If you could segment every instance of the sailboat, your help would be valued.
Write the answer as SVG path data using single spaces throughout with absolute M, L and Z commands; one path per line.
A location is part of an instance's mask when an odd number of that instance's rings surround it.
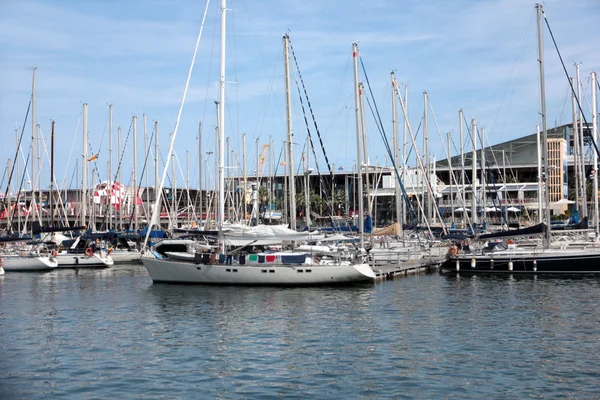
M 219 156 L 219 207 L 218 211 L 219 245 L 215 252 L 190 251 L 188 243 L 172 243 L 173 251 L 162 250 L 156 245 L 149 256 L 143 257 L 142 262 L 153 282 L 188 283 L 230 285 L 284 285 L 288 286 L 325 285 L 359 282 L 372 282 L 376 278 L 373 270 L 363 260 L 363 255 L 359 253 L 353 261 L 329 260 L 314 258 L 300 252 L 287 252 L 244 254 L 233 252 L 227 253 L 223 231 L 225 216 L 224 152 L 225 136 L 225 30 L 226 19 L 226 0 L 221 0 L 221 22 L 220 93 L 218 131 L 220 139 Z M 173 146 L 177 129 L 177 125 L 170 145 Z M 170 257 L 168 253 L 177 254 Z M 154 213 L 160 208 L 156 206 Z M 187 253 L 188 257 L 181 256 Z
M 479 236 L 480 240 L 489 240 L 483 249 L 475 251 L 471 250 L 467 239 L 461 241 L 449 248 L 447 258 L 441 266 L 441 270 L 473 273 L 506 273 L 529 274 L 600 274 L 600 247 L 588 243 L 583 246 L 564 246 L 557 248 L 552 246 L 551 224 L 542 223 L 533 227 Z M 548 171 L 548 156 L 546 121 L 545 92 L 543 61 L 542 30 L 542 5 L 537 3 L 538 29 L 538 42 L 540 70 L 541 111 L 543 132 L 542 143 L 542 148 L 544 163 L 544 170 Z M 534 236 L 545 235 L 545 247 L 519 247 L 514 243 L 513 238 Z M 546 180 L 545 203 L 549 205 L 549 191 Z M 550 221 L 550 207 L 546 207 L 545 221 Z M 595 81 L 592 86 L 593 90 L 593 98 L 595 101 Z M 594 125 L 593 140 L 596 140 L 596 126 Z

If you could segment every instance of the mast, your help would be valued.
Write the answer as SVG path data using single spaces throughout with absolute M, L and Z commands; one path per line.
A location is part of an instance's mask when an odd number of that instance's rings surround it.
M 203 213 L 203 206 L 202 183 L 202 165 L 203 161 L 202 148 L 202 122 L 199 122 L 198 143 L 199 165 L 199 190 L 198 201 L 199 215 L 200 213 L 199 219 L 199 223 L 198 225 L 199 229 L 202 229 Z
M 37 212 L 37 208 L 35 196 L 36 178 L 35 171 L 36 173 L 35 164 L 33 161 L 35 146 L 35 114 L 36 80 L 36 72 L 37 68 L 34 66 L 33 73 L 32 85 L 31 108 L 31 113 L 32 117 L 31 121 L 31 146 L 30 153 L 32 161 L 31 166 L 32 171 L 31 180 L 31 199 L 32 217 L 32 221 L 36 219 Z
M 108 226 L 109 232 L 112 228 L 113 208 L 112 202 L 114 190 L 114 181 L 112 175 L 112 167 L 113 163 L 112 158 L 113 147 L 112 149 L 113 142 L 112 138 L 113 134 L 113 106 L 111 103 L 109 106 L 109 159 L 108 170 L 109 200 L 108 198 L 109 206 Z
M 448 153 L 448 160 L 450 180 L 449 179 L 450 185 L 450 194 L 451 220 L 453 225 L 455 221 L 454 204 L 454 199 L 453 186 L 454 174 L 453 172 L 451 158 L 452 160 L 451 151 L 451 133 L 449 132 L 447 133 Z
M 43 223 L 42 202 L 42 187 L 41 178 L 42 174 L 41 163 L 41 140 L 42 136 L 41 129 L 41 125 L 36 123 L 37 133 L 37 142 L 36 146 L 37 160 L 37 168 L 38 172 L 36 178 L 36 186 L 38 191 L 38 195 L 37 197 L 40 202 L 40 209 L 38 215 L 38 220 L 41 224 Z M 32 157 L 32 166 L 35 160 Z
M 463 209 L 462 217 L 463 225 L 465 225 L 467 213 L 466 210 L 466 203 L 465 172 L 464 146 L 463 129 L 463 111 L 461 108 L 459 111 L 459 133 L 460 147 L 461 167 L 460 171 L 461 177 L 461 206 Z
M 473 118 L 471 122 L 472 148 L 472 177 L 471 181 L 472 191 L 472 199 L 471 204 L 472 208 L 472 212 L 471 212 L 473 224 L 478 224 L 477 203 L 477 154 L 476 150 L 477 142 L 477 138 L 476 134 L 477 130 L 475 119 Z
M 177 203 L 176 205 L 177 191 L 176 187 L 177 183 L 176 181 L 175 160 L 175 152 L 174 147 L 171 152 L 171 178 L 172 182 L 171 195 L 171 223 L 173 228 L 178 228 L 177 223 Z M 171 132 L 171 142 L 173 142 L 173 135 Z
M 12 176 L 11 171 L 11 160 L 9 157 L 7 164 L 7 172 L 8 188 L 7 192 L 8 192 L 7 200 L 6 217 L 7 221 L 6 228 L 7 232 L 12 232 L 11 206 L 11 196 L 10 185 Z
M 133 225 L 133 230 L 137 232 L 137 199 L 138 195 L 137 184 L 137 126 L 137 116 L 133 116 L 133 172 L 132 185 L 133 189 L 132 193 L 133 209 L 133 218 L 134 216 Z
M 572 116 L 573 120 L 571 137 L 572 136 L 574 151 L 574 164 L 573 166 L 575 182 L 575 208 L 578 210 L 581 196 L 580 194 L 581 186 L 580 181 L 582 177 L 579 172 L 579 150 L 578 129 L 578 114 L 576 104 L 575 92 L 573 90 L 571 93 L 572 105 Z M 575 81 L 571 76 L 570 81 L 571 87 L 574 87 Z
M 392 92 L 392 121 L 393 139 L 394 151 L 393 155 L 394 159 L 394 163 L 397 171 L 399 167 L 399 148 L 398 127 L 396 103 L 396 88 L 397 88 L 394 71 L 391 72 Z M 402 230 L 401 214 L 403 209 L 402 206 L 402 199 L 398 177 L 396 177 L 395 185 L 396 215 L 396 221 Z
M 404 104 L 406 109 L 406 113 L 403 113 L 404 124 L 403 125 L 403 160 L 402 179 L 404 180 L 405 176 L 405 172 L 408 167 L 408 143 L 407 139 L 408 117 L 408 87 L 409 86 L 405 85 Z M 407 216 L 406 209 L 405 200 L 403 195 L 401 200 L 402 204 L 402 223 L 406 223 Z
M 540 72 L 539 76 L 540 80 L 541 116 L 542 120 L 542 146 L 543 168 L 543 178 L 545 189 L 544 197 L 545 197 L 546 240 L 546 248 L 550 248 L 551 242 L 551 229 L 549 192 L 548 167 L 548 147 L 546 117 L 545 86 L 543 47 L 542 14 L 543 14 L 542 5 L 538 3 L 536 6 L 537 11 L 538 45 L 538 59 Z
M 146 155 L 148 151 L 149 146 L 148 142 L 147 129 L 147 120 L 145 112 L 143 115 L 143 123 L 144 145 L 143 150 L 144 158 L 144 166 L 148 166 L 147 165 L 147 159 Z M 148 206 L 149 211 L 148 192 L 149 183 L 148 180 L 148 176 L 149 176 L 147 167 L 145 167 L 143 172 L 145 179 L 145 187 L 144 192 L 146 195 L 146 203 Z M 148 212 L 146 211 L 146 207 L 144 206 L 143 212 L 146 219 L 147 219 Z
M 583 115 L 582 111 L 578 107 L 579 123 L 579 131 L 577 137 L 579 148 L 579 157 L 578 172 L 581 178 L 580 181 L 581 185 L 582 205 L 581 216 L 584 217 L 588 216 L 587 197 L 586 183 L 585 164 L 584 144 L 583 135 L 584 137 L 583 128 Z M 576 63 L 577 89 L 577 98 L 581 100 L 581 85 L 579 65 Z
M 481 201 L 483 216 L 483 222 L 487 222 L 487 216 L 486 205 L 487 201 L 486 196 L 486 188 L 487 184 L 486 173 L 486 168 L 485 145 L 485 128 L 482 126 L 481 131 L 482 138 L 481 139 L 481 158 L 482 168 L 480 173 L 481 179 Z
M 119 189 L 119 215 L 118 213 L 119 220 L 118 222 L 119 226 L 119 230 L 122 231 L 123 229 L 123 194 L 121 188 L 122 183 L 123 185 L 123 168 L 119 168 L 119 186 L 116 187 Z M 117 148 L 121 149 L 121 127 L 117 127 Z
M 296 211 L 294 170 L 293 147 L 293 134 L 292 125 L 291 102 L 291 95 L 289 71 L 289 37 L 286 33 L 283 38 L 284 44 L 284 61 L 285 79 L 286 101 L 286 115 L 288 139 L 288 161 L 290 200 L 290 226 L 292 230 L 296 230 Z
M 50 180 L 49 204 L 50 210 L 50 225 L 54 227 L 54 204 L 53 200 L 54 194 L 53 189 L 54 191 L 54 147 L 55 121 L 51 121 L 51 147 Z M 9 197 L 10 199 L 10 192 Z
M 426 91 L 423 92 L 424 106 L 423 133 L 423 153 L 425 165 L 426 166 L 425 171 L 423 182 L 423 191 L 422 193 L 424 201 L 425 207 L 425 213 L 424 218 L 426 218 L 431 222 L 433 217 L 432 208 L 432 200 L 427 191 L 427 182 L 430 178 L 430 162 L 428 146 L 429 141 L 428 132 L 428 95 Z
M 358 44 L 353 42 L 353 53 L 354 75 L 355 110 L 356 134 L 357 156 L 356 162 L 358 198 L 359 208 L 358 222 L 360 237 L 360 249 L 364 249 L 364 224 L 363 217 L 364 219 L 363 198 L 363 188 L 361 150 L 360 142 L 361 142 L 360 106 L 360 98 L 358 76 Z
M 87 109 L 87 103 L 83 103 L 83 149 L 82 170 L 82 174 L 81 209 L 81 224 L 86 226 L 87 202 L 87 172 L 88 154 L 87 149 L 88 135 L 87 128 L 88 130 Z
M 362 82 L 359 82 L 359 92 L 360 116 L 362 136 L 362 141 L 363 157 L 365 168 L 365 186 L 366 190 L 367 206 L 366 215 L 371 216 L 373 204 L 373 199 L 371 199 L 370 188 L 370 171 L 368 154 L 367 149 L 366 127 L 365 123 L 364 102 L 363 100 L 364 86 Z
M 155 148 L 154 155 L 155 179 L 154 186 L 154 194 L 155 204 L 154 209 L 157 210 L 159 216 L 158 219 L 160 226 L 160 211 L 159 196 L 158 194 L 160 186 L 159 176 L 158 161 L 159 148 L 158 143 L 158 135 L 159 121 L 155 121 L 154 124 L 155 136 L 154 141 Z M 151 221 L 149 225 L 151 225 L 153 221 Z M 150 232 L 151 226 L 148 229 Z
M 268 192 L 269 198 L 269 223 L 273 222 L 272 221 L 273 205 L 273 181 L 274 183 L 273 174 L 273 141 L 271 136 L 269 136 L 269 194 Z
M 243 207 L 243 215 L 244 223 L 247 224 L 247 203 L 246 199 L 247 181 L 246 155 L 246 135 L 244 132 L 242 135 L 242 143 L 243 151 L 242 155 L 243 161 L 243 197 L 242 201 Z
M 219 108 L 219 152 L 218 156 L 219 162 L 219 169 L 218 173 L 219 179 L 219 222 L 218 227 L 220 234 L 220 243 L 222 240 L 222 230 L 225 217 L 224 196 L 225 187 L 224 174 L 224 165 L 225 125 L 225 78 L 226 66 L 225 62 L 226 50 L 226 0 L 221 0 L 221 15 L 220 38 L 220 74 L 219 83 L 220 87 Z
M 596 233 L 596 238 L 598 237 L 599 221 L 598 185 L 598 159 L 597 152 L 593 150 L 593 164 L 592 166 L 594 171 L 593 178 L 593 187 L 594 209 L 594 219 L 593 217 L 594 230 Z M 594 143 L 598 143 L 597 120 L 597 79 L 596 72 L 591 72 L 592 98 L 592 135 Z
M 542 151 L 541 144 L 540 125 L 536 124 L 537 151 L 538 180 L 537 181 L 538 185 L 538 223 L 541 223 L 543 219 L 543 204 L 542 200 L 543 194 L 543 189 L 542 166 Z

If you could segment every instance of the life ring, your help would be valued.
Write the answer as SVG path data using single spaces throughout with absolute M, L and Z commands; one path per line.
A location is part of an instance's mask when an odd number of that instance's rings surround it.
M 51 254 L 52 254 L 52 257 L 56 257 L 58 254 L 56 250 L 53 250 Z
M 85 252 L 86 256 L 91 257 L 93 256 L 93 250 L 89 247 L 85 249 Z
M 453 257 L 457 255 L 458 253 L 458 248 L 455 246 L 451 246 L 448 251 L 449 256 Z

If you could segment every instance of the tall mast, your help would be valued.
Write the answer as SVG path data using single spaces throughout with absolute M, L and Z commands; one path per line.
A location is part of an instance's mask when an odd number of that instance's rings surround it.
M 362 140 L 363 158 L 365 166 L 365 182 L 367 202 L 367 207 L 366 214 L 370 216 L 372 211 L 372 200 L 370 194 L 370 187 L 369 160 L 367 150 L 366 127 L 365 122 L 364 103 L 363 99 L 364 87 L 362 82 L 359 82 L 359 94 L 360 116 L 362 136 Z
M 465 171 L 464 149 L 463 126 L 463 111 L 461 108 L 459 111 L 459 133 L 460 147 L 461 167 L 460 171 L 461 177 L 461 206 L 463 209 L 462 217 L 463 221 L 463 226 L 467 219 L 465 191 Z
M 542 165 L 542 154 L 541 139 L 540 128 L 539 124 L 536 124 L 537 153 L 538 177 L 537 181 L 538 185 L 538 223 L 541 223 L 543 219 L 543 208 L 544 208 L 542 199 L 543 195 L 543 188 Z
M 477 142 L 477 138 L 476 134 L 477 130 L 475 119 L 473 118 L 471 122 L 472 148 L 472 177 L 471 181 L 472 191 L 472 199 L 471 204 L 472 208 L 472 212 L 471 212 L 473 224 L 478 224 L 477 201 L 477 154 L 476 150 Z
M 54 201 L 53 203 L 54 194 L 53 189 L 54 191 L 54 143 L 55 125 L 55 121 L 51 121 L 51 152 L 50 175 L 50 187 L 49 196 L 50 218 L 50 225 L 54 227 Z M 10 199 L 10 192 L 9 197 Z
M 482 168 L 480 173 L 481 179 L 481 201 L 483 217 L 483 222 L 487 222 L 487 218 L 486 203 L 487 203 L 486 196 L 486 188 L 487 184 L 486 175 L 486 168 L 485 145 L 485 128 L 482 126 L 481 131 L 482 138 L 481 139 L 481 158 Z
M 85 226 L 86 225 L 87 203 L 87 173 L 88 153 L 87 149 L 88 137 L 88 130 L 87 103 L 83 103 L 83 147 L 82 170 L 82 190 L 81 194 L 82 198 L 81 205 L 82 209 L 81 214 L 81 224 Z
M 579 210 L 581 196 L 580 192 L 581 188 L 580 180 L 584 178 L 579 174 L 579 151 L 578 128 L 578 114 L 577 110 L 575 93 L 573 90 L 571 94 L 572 104 L 572 116 L 573 120 L 571 137 L 572 136 L 574 151 L 574 162 L 573 166 L 575 182 L 575 208 Z M 574 87 L 575 83 L 574 78 L 571 77 L 570 80 L 571 87 Z
M 123 221 L 122 215 L 123 211 L 123 205 L 122 196 L 123 194 L 121 189 L 122 181 L 122 169 L 123 168 L 119 167 L 118 172 L 118 181 L 119 185 L 118 186 L 119 194 L 118 198 L 119 206 L 118 222 L 119 230 L 123 229 L 122 221 Z M 122 132 L 121 127 L 118 127 L 117 132 L 117 146 L 120 152 L 121 150 L 121 136 Z
M 112 201 L 114 190 L 114 181 L 112 175 L 112 167 L 113 163 L 112 158 L 113 147 L 112 149 L 113 142 L 112 138 L 113 134 L 113 106 L 111 103 L 109 106 L 109 155 L 108 172 L 109 200 L 108 198 L 109 205 L 108 209 L 109 213 L 108 218 L 108 227 L 109 231 L 112 227 L 113 209 Z
M 425 218 L 431 221 L 433 217 L 432 208 L 432 200 L 427 191 L 427 182 L 430 178 L 430 162 L 428 146 L 429 141 L 428 132 L 428 95 L 426 91 L 423 92 L 424 103 L 423 136 L 423 153 L 425 165 L 425 175 L 423 181 L 423 196 L 425 207 Z
M 7 232 L 12 232 L 12 228 L 11 207 L 11 194 L 10 185 L 12 176 L 11 171 L 11 160 L 9 157 L 7 164 L 7 174 L 8 186 L 7 190 L 8 194 L 7 198 L 6 219 L 6 228 Z M 17 209 L 18 207 L 19 206 L 14 207 Z
M 578 170 L 581 177 L 580 181 L 581 185 L 582 205 L 581 216 L 584 217 L 588 216 L 587 200 L 586 185 L 585 164 L 585 160 L 583 135 L 583 115 L 582 110 L 578 110 L 579 118 L 579 131 L 577 137 L 578 142 L 579 146 L 579 161 Z M 581 99 L 581 85 L 579 65 L 576 63 L 577 91 L 577 95 L 578 99 Z
M 354 75 L 355 110 L 356 134 L 357 157 L 356 161 L 358 197 L 359 209 L 358 221 L 360 237 L 360 249 L 364 249 L 364 223 L 363 188 L 362 169 L 361 148 L 360 144 L 361 140 L 360 106 L 360 100 L 358 76 L 358 44 L 353 42 L 353 53 Z
M 405 172 L 408 167 L 408 143 L 407 139 L 408 117 L 408 86 L 405 84 L 404 103 L 406 111 L 403 115 L 404 124 L 403 125 L 403 157 L 402 176 L 403 181 L 405 177 Z M 402 197 L 402 223 L 406 223 L 407 217 L 406 208 L 404 197 Z
M 158 135 L 159 121 L 155 121 L 154 126 L 154 136 L 155 134 L 154 143 L 155 147 L 154 156 L 155 177 L 154 188 L 154 194 L 155 204 L 154 209 L 157 209 L 159 224 L 160 226 L 160 208 L 158 192 L 160 187 L 158 163 L 158 155 L 159 151 L 158 142 Z
M 448 161 L 449 171 L 450 181 L 449 179 L 450 187 L 450 198 L 451 216 L 451 220 L 453 225 L 455 223 L 454 200 L 453 186 L 454 176 L 452 165 L 451 144 L 451 133 L 449 132 L 447 133 L 448 153 Z
M 145 112 L 143 115 L 143 123 L 144 145 L 143 150 L 144 158 L 144 165 L 147 166 L 147 160 L 146 155 L 148 151 L 149 146 L 148 142 L 147 129 L 147 120 Z M 148 186 L 149 188 L 148 177 L 149 175 L 146 168 L 144 168 L 143 173 L 145 177 L 145 187 L 144 192 L 146 195 L 146 201 L 148 204 Z M 144 206 L 144 215 L 147 217 L 148 214 Z M 148 209 L 149 211 L 149 206 Z
M 133 116 L 133 170 L 132 185 L 133 189 L 132 193 L 133 209 L 133 230 L 137 232 L 137 199 L 138 195 L 137 186 L 137 128 L 137 116 Z
M 35 197 L 36 178 L 35 171 L 36 173 L 35 164 L 33 161 L 34 157 L 35 143 L 35 105 L 36 101 L 35 97 L 36 93 L 36 72 L 37 68 L 34 68 L 33 71 L 32 87 L 31 106 L 32 123 L 31 124 L 31 144 L 30 155 L 32 160 L 31 165 L 32 174 L 31 177 L 31 199 L 32 217 L 32 221 L 36 219 L 37 211 L 37 207 Z
M 546 119 L 545 86 L 543 47 L 542 14 L 543 14 L 542 5 L 538 3 L 536 5 L 537 11 L 538 43 L 538 57 L 540 73 L 539 75 L 540 79 L 541 116 L 542 120 L 542 145 L 543 167 L 544 168 L 543 175 L 545 190 L 544 196 L 545 204 L 546 234 L 546 247 L 550 249 L 551 241 L 551 226 L 549 200 L 548 152 L 548 143 Z
M 594 214 L 593 223 L 596 234 L 598 234 L 599 215 L 598 192 L 598 159 L 597 152 L 593 150 L 593 164 L 592 166 L 594 170 L 593 181 Z M 592 135 L 594 143 L 598 143 L 597 120 L 597 79 L 596 72 L 591 72 L 592 98 Z
M 202 147 L 202 122 L 199 122 L 198 142 L 199 168 L 198 173 L 199 171 L 199 187 L 198 192 L 199 190 L 198 199 L 199 219 L 199 223 L 198 225 L 199 229 L 202 229 L 203 211 L 203 207 L 202 184 L 202 166 L 203 162 Z
M 396 95 L 397 85 L 394 71 L 391 72 L 392 94 L 392 125 L 393 135 L 394 153 L 393 153 L 395 168 L 397 172 L 400 168 L 399 157 L 399 151 L 398 124 L 398 117 L 396 105 Z M 396 214 L 396 220 L 401 230 L 402 228 L 403 197 L 401 194 L 399 180 L 400 177 L 396 176 L 395 184 Z
M 243 165 L 243 197 L 242 201 L 243 207 L 243 215 L 244 223 L 247 224 L 247 203 L 246 199 L 247 181 L 246 157 L 246 135 L 244 132 L 242 135 L 242 147 L 243 155 L 242 153 Z
M 273 174 L 273 141 L 271 136 L 269 136 L 269 192 L 269 223 L 273 222 L 272 221 L 273 205 L 273 181 L 274 183 Z
M 291 102 L 291 95 L 289 71 L 289 37 L 286 33 L 283 38 L 284 46 L 284 62 L 285 78 L 286 100 L 286 115 L 288 139 L 288 162 L 289 180 L 290 202 L 290 226 L 292 230 L 296 230 L 296 214 L 295 191 L 294 169 L 293 148 L 293 134 L 292 125 Z
M 38 190 L 38 194 L 37 198 L 39 199 L 40 203 L 40 210 L 38 214 L 38 220 L 41 224 L 43 223 L 42 202 L 42 187 L 41 178 L 42 174 L 41 163 L 41 140 L 42 136 L 40 124 L 36 124 L 37 134 L 37 142 L 36 146 L 37 160 L 37 169 L 38 171 L 36 179 L 36 186 Z M 32 165 L 34 162 L 33 157 L 32 159 Z
M 219 82 L 220 86 L 219 109 L 219 152 L 218 156 L 219 160 L 219 169 L 218 173 L 219 179 L 219 223 L 218 225 L 221 232 L 225 218 L 224 195 L 225 188 L 224 173 L 224 165 L 225 125 L 225 77 L 226 67 L 225 63 L 226 49 L 226 0 L 221 0 L 221 15 L 220 38 L 220 75 Z

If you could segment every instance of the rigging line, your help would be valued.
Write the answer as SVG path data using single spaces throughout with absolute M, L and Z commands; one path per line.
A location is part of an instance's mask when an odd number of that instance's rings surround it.
M 128 131 L 119 160 L 116 171 L 114 175 L 113 182 L 115 182 L 119 175 L 119 174 L 122 164 L 123 159 L 127 145 L 128 140 L 131 132 L 133 123 L 133 118 L 130 123 L 130 125 Z M 85 163 L 88 160 L 84 160 Z
M 151 146 L 148 146 L 147 148 L 143 166 L 138 185 L 136 191 L 133 195 L 134 199 L 133 200 L 134 204 L 137 204 L 137 199 L 139 195 L 144 175 L 148 162 Z M 132 211 L 130 215 L 128 226 L 128 230 L 130 230 L 131 226 L 134 216 L 134 211 L 137 207 L 132 207 Z M 154 135 L 154 129 L 152 135 L 149 141 L 152 142 Z M 146 211 L 143 207 L 144 214 L 146 214 Z M 145 215 L 147 219 L 147 217 L 149 216 Z M 106 215 L 105 218 L 106 220 Z
M 6 190 L 4 199 L 6 200 L 9 193 L 10 184 L 13 176 L 15 167 L 17 163 L 17 159 L 19 154 L 19 150 L 21 145 L 25 127 L 26 125 L 30 110 L 32 101 L 31 97 L 30 100 L 22 127 L 22 131 L 17 144 L 16 150 L 16 154 L 14 159 L 15 161 L 12 166 L 11 169 L 10 175 L 10 179 L 8 179 L 7 190 Z M 27 163 L 24 168 L 24 174 L 25 176 L 26 167 Z
M 517 63 L 522 56 L 525 48 L 525 40 L 529 35 L 530 30 L 533 24 L 535 12 L 531 13 L 527 28 L 520 44 L 518 53 L 511 70 L 508 82 L 506 84 L 498 110 L 494 119 L 492 125 L 491 131 L 493 132 L 495 128 L 496 124 L 498 118 L 500 113 L 500 109 L 502 106 L 506 97 L 510 84 L 516 69 Z M 510 110 L 510 104 L 509 102 L 507 113 L 507 115 Z M 514 88 L 512 93 L 514 95 Z
M 314 162 L 318 172 L 320 187 L 326 186 L 327 190 L 321 190 L 325 197 L 325 203 L 329 205 L 328 186 L 330 185 L 322 185 L 324 184 L 320 171 L 317 154 L 316 154 L 311 134 L 310 128 L 308 122 L 304 104 L 298 83 L 297 78 L 295 81 L 301 106 L 306 128 L 307 128 L 307 133 L 310 144 L 311 149 L 314 156 Z M 334 229 L 333 218 L 333 200 L 330 209 L 330 224 Z M 333 172 L 330 167 L 331 179 L 331 184 L 334 185 L 333 176 Z M 310 204 L 310 191 L 304 195 L 309 197 L 308 201 Z M 298 75 L 301 77 L 299 69 L 298 70 Z M 331 193 L 332 201 L 333 199 L 333 193 Z M 293 59 L 296 61 L 295 54 Z M 328 161 L 325 153 L 325 157 L 328 163 Z M 323 146 L 322 140 L 320 145 Z M 292 47 L 292 55 L 294 53 Z M 305 91 L 305 95 L 307 95 L 306 90 Z M 309 212 L 306 209 L 305 212 Z M 296 66 L 298 67 L 297 61 Z M 322 147 L 322 148 L 324 152 L 324 148 Z M 308 97 L 307 102 L 308 104 Z M 314 120 L 314 114 L 313 117 Z M 315 123 L 316 126 L 316 120 Z
M 378 127 L 379 132 L 383 139 L 387 151 L 391 159 L 392 153 L 391 148 L 388 140 L 381 128 L 381 127 L 378 126 L 377 121 L 376 124 Z M 374 118 L 375 118 L 373 107 L 369 98 L 369 97 L 365 96 L 368 105 Z M 424 210 L 422 206 L 420 201 L 418 201 L 418 205 L 421 212 L 424 213 Z M 427 227 L 430 232 L 431 232 L 431 230 L 428 223 L 427 222 Z M 429 184 L 429 181 L 426 177 L 426 179 Z M 446 222 L 441 218 L 444 223 Z M 411 205 L 410 201 L 408 204 Z
M 485 184 L 482 188 L 485 194 L 487 187 L 488 168 L 492 166 L 490 165 L 487 157 L 485 157 L 485 162 L 480 158 L 478 159 L 478 163 L 485 178 Z M 502 207 L 502 201 L 499 196 L 499 192 L 496 185 L 495 181 L 496 180 L 492 179 L 493 188 L 495 193 L 495 197 L 491 197 L 494 207 L 496 207 L 496 200 L 500 201 L 499 202 L 498 206 Z M 483 134 L 477 126 L 476 133 L 477 136 L 480 141 L 482 148 L 481 150 L 484 155 L 487 153 L 485 149 L 485 144 Z M 508 222 L 505 215 L 502 215 L 505 223 L 508 228 Z M 497 166 L 498 163 L 494 153 L 492 151 L 492 155 Z M 485 216 L 485 204 L 482 204 L 482 210 Z M 493 176 L 490 172 L 490 176 L 493 178 Z
M 21 178 L 21 180 L 15 203 L 16 204 L 18 205 L 22 190 L 25 177 L 24 173 Z M 26 171 L 29 160 L 31 153 L 28 153 L 25 162 L 24 169 Z M 9 227 L 12 227 L 13 224 L 14 214 L 15 213 L 11 213 L 11 217 L 9 223 Z M 25 231 L 25 225 L 22 230 Z M 34 193 L 32 193 L 32 196 L 34 196 Z M 18 210 L 17 213 L 19 212 Z
M 571 88 L 572 93 L 576 101 L 579 110 L 586 126 L 588 126 L 588 123 L 582 108 L 580 101 L 572 84 L 565 65 L 561 54 L 558 48 L 557 43 L 554 36 L 547 19 L 545 16 L 545 12 L 542 10 L 546 24 L 554 45 L 560 60 L 562 66 L 568 81 Z M 594 139 L 590 138 L 594 148 L 598 156 L 600 157 L 600 150 L 597 145 Z
M 290 42 L 290 47 L 296 66 L 298 73 L 307 102 L 315 128 L 325 160 L 332 179 L 333 180 L 333 172 L 326 152 L 324 146 L 322 139 L 316 120 L 310 100 L 307 91 L 299 66 L 292 43 Z M 311 148 L 312 146 L 312 137 L 311 139 Z M 310 130 L 309 132 L 309 138 L 310 136 Z M 313 151 L 314 153 L 314 146 Z M 316 154 L 315 157 L 316 160 Z
M 168 164 L 172 155 L 175 141 L 183 108 L 187 94 L 199 45 L 201 39 L 210 0 L 207 0 L 206 6 L 197 38 L 194 51 L 184 89 L 173 133 L 171 138 L 167 163 Z M 146 246 L 151 230 L 152 225 L 157 217 L 160 216 L 160 211 L 156 212 L 160 209 L 160 203 L 162 195 L 162 191 L 167 172 L 167 168 L 164 168 L 158 193 L 155 200 L 156 205 L 151 218 L 147 232 L 144 239 L 142 248 Z M 224 12 L 225 10 L 220 11 Z
M 65 170 L 63 176 L 63 181 L 61 182 L 63 187 L 66 185 L 67 174 L 72 156 L 73 154 L 75 144 L 75 140 L 77 137 L 77 132 L 78 132 L 82 117 L 83 111 L 81 109 L 78 119 L 75 132 L 73 136 L 73 139 L 72 144 L 65 168 Z
M 397 168 L 394 158 L 394 152 L 392 152 L 384 130 L 382 121 L 376 104 L 374 104 L 377 115 L 376 122 L 379 131 L 395 171 L 398 182 L 400 184 L 403 194 L 405 200 L 405 204 L 411 205 L 411 203 L 406 192 L 405 188 Z M 361 56 L 359 58 L 365 78 L 369 92 L 374 102 L 374 97 L 368 76 Z M 412 207 L 409 207 L 409 210 L 413 218 L 416 218 L 416 214 Z M 366 97 L 370 108 L 373 110 L 368 97 Z M 444 233 L 446 233 L 445 223 L 443 226 Z M 397 87 L 396 85 L 395 90 L 396 94 L 398 97 Z M 426 221 L 427 226 L 430 231 L 428 222 Z M 404 112 L 404 104 L 401 100 Z M 432 193 L 434 192 L 430 187 Z

